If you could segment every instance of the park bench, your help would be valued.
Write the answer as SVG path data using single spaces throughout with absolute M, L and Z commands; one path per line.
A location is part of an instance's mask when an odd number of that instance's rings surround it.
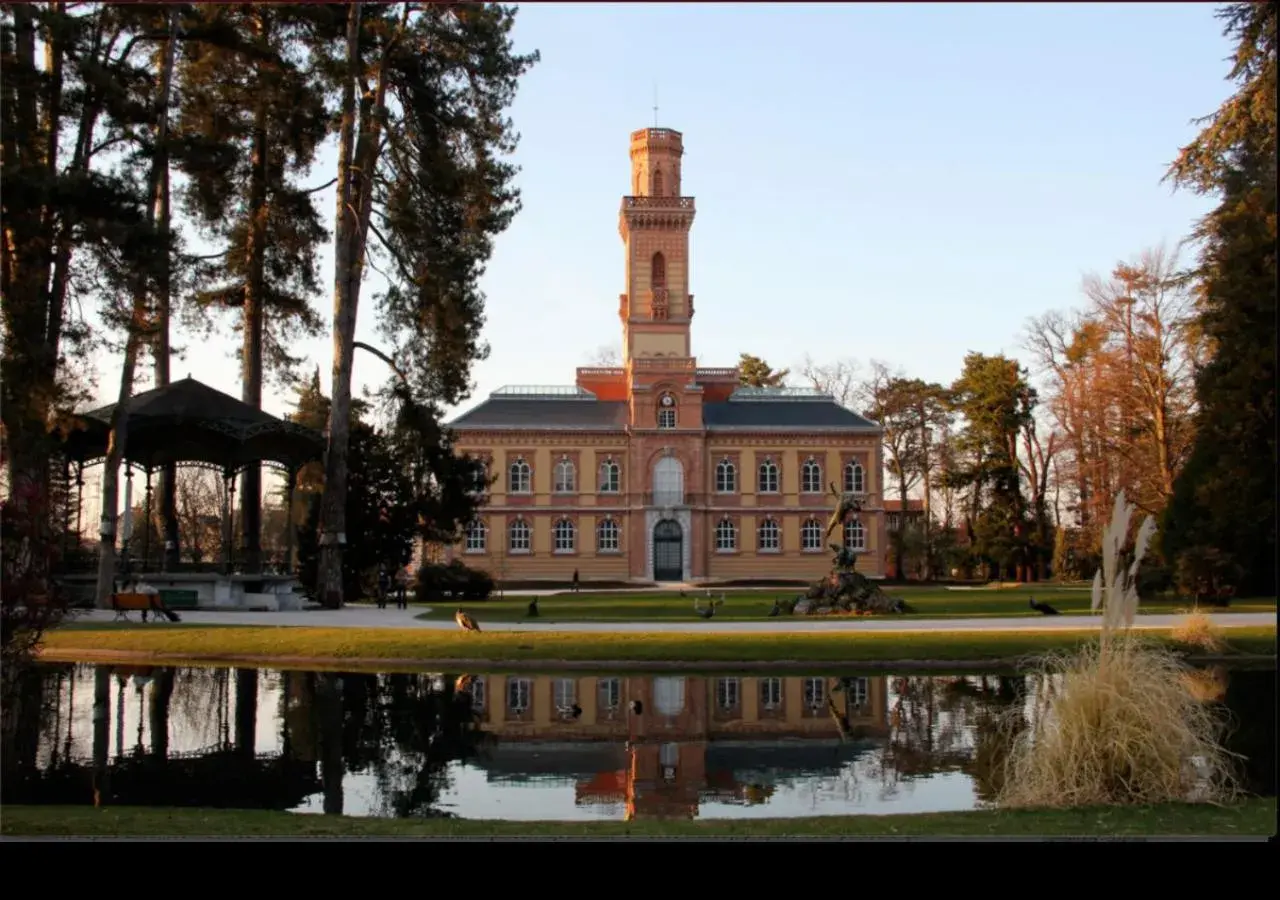
M 112 609 L 116 612 L 115 621 L 121 620 L 128 621 L 128 611 L 138 611 L 142 613 L 143 621 L 146 621 L 146 612 L 155 611 L 157 622 L 162 615 L 172 621 L 180 621 L 179 617 L 165 606 L 164 602 L 159 594 L 154 594 L 131 592 L 125 593 L 112 593 L 111 598 Z
M 159 596 L 166 609 L 198 609 L 199 592 L 195 590 L 181 589 L 159 589 Z

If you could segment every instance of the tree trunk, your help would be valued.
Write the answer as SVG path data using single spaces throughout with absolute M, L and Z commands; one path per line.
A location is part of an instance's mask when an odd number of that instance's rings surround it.
M 100 529 L 99 563 L 95 600 L 98 608 L 108 608 L 115 568 L 115 523 L 118 506 L 119 467 L 127 449 L 128 427 L 128 405 L 131 398 L 138 357 L 143 341 L 151 338 L 147 292 L 154 277 L 153 265 L 147 265 L 136 275 L 132 310 L 127 326 L 127 337 L 117 404 L 113 412 L 106 459 L 104 463 L 102 479 L 103 496 Z M 160 74 L 160 84 L 156 104 L 156 120 L 165 136 L 174 61 L 175 40 L 167 40 L 165 45 Z M 153 160 L 150 175 L 149 196 L 156 199 L 160 193 L 162 158 L 158 154 Z M 148 208 L 147 227 L 154 229 L 158 203 Z M 175 13 L 169 11 L 171 33 L 176 24 Z M 166 245 L 158 255 L 165 258 L 169 251 Z
M 248 274 L 243 302 L 242 400 L 251 407 L 262 408 L 265 236 L 268 212 L 267 197 L 267 110 L 264 102 L 256 111 L 251 160 L 250 191 L 250 227 L 247 245 Z M 242 566 L 244 571 L 255 572 L 261 569 L 261 464 L 251 463 L 243 470 L 241 485 Z
M 168 252 L 161 257 L 157 268 L 155 290 L 155 339 L 153 345 L 153 358 L 155 387 L 170 385 L 171 267 Z M 158 488 L 161 525 L 164 544 L 162 571 L 176 567 L 180 560 L 179 533 L 176 506 L 176 465 L 167 463 L 161 470 Z M 168 143 L 168 110 L 159 122 L 156 147 L 159 182 L 155 200 L 157 226 L 161 240 L 168 246 L 171 228 L 171 200 Z M 176 47 L 177 17 L 171 10 L 168 23 L 169 35 L 165 45 L 162 70 L 171 72 L 173 55 L 169 49 Z
M 357 2 L 349 7 L 348 30 L 348 72 L 344 81 L 339 150 L 335 244 L 335 284 L 333 342 L 333 374 L 321 514 L 320 554 L 317 576 L 319 600 L 326 608 L 338 608 L 342 602 L 342 546 L 345 542 L 345 510 L 350 408 L 350 386 L 354 347 L 357 296 L 353 239 L 357 230 L 354 179 L 360 176 L 352 169 L 356 119 L 355 85 L 359 70 L 359 38 L 361 7 Z
M 403 4 L 400 31 L 379 49 L 380 57 L 372 98 L 366 91 L 359 104 L 359 139 L 355 142 L 356 118 L 354 84 L 359 71 L 360 4 L 352 4 L 348 25 L 348 79 L 344 88 L 339 154 L 338 226 L 335 250 L 335 291 L 333 379 L 322 511 L 322 529 L 318 578 L 321 603 L 332 609 L 342 603 L 342 557 L 345 540 L 345 508 L 347 496 L 347 469 L 355 331 L 365 250 L 372 211 L 372 176 L 378 162 L 382 122 L 385 117 L 386 69 L 392 46 L 407 26 L 410 4 Z
M 899 489 L 900 502 L 901 506 L 898 527 L 895 531 L 894 549 L 895 553 L 895 578 L 899 581 L 907 581 L 904 557 L 905 533 L 908 508 L 908 495 L 905 471 L 900 468 Z

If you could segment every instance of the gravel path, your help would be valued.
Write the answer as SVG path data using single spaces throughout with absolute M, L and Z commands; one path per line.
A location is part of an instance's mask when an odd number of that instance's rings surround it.
M 886 619 L 842 619 L 812 618 L 764 619 L 759 621 L 619 622 L 486 622 L 482 610 L 468 608 L 485 631 L 536 631 L 646 633 L 781 633 L 974 631 L 981 632 L 1042 631 L 1098 628 L 1098 616 L 918 619 L 909 617 Z M 316 610 L 281 612 L 224 611 L 181 611 L 182 623 L 270 626 L 292 626 L 458 630 L 454 621 L 423 621 L 414 617 L 424 611 L 421 606 L 407 610 L 348 607 L 338 610 Z M 1210 616 L 1217 625 L 1224 628 L 1276 625 L 1275 613 L 1221 613 Z M 1183 616 L 1171 614 L 1138 615 L 1135 625 L 1140 628 L 1172 628 Z M 108 610 L 90 610 L 77 615 L 75 621 L 111 622 L 116 614 Z M 130 619 L 137 623 L 137 613 L 130 613 Z

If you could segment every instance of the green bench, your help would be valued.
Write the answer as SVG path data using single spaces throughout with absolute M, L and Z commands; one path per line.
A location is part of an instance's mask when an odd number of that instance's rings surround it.
M 196 609 L 198 605 L 198 591 L 181 589 L 160 589 L 159 594 L 162 602 L 168 609 Z

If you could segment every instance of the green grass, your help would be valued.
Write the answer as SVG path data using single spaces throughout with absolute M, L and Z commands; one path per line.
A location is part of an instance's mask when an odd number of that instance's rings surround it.
M 1008 661 L 1030 654 L 1072 647 L 1097 638 L 1097 631 L 1013 632 L 980 633 L 968 632 L 779 634 L 495 632 L 475 633 L 421 629 L 278 626 L 142 625 L 109 623 L 75 623 L 46 634 L 44 656 L 49 659 L 90 661 L 100 651 L 123 651 L 185 661 L 233 660 L 267 662 L 275 660 L 431 662 L 435 660 L 464 660 L 478 663 L 537 661 L 667 663 L 772 663 L 794 661 L 853 664 L 907 661 Z M 1233 628 L 1225 632 L 1233 653 L 1275 656 L 1276 627 Z M 1144 635 L 1171 643 L 1167 631 L 1143 631 Z
M 1241 835 L 1266 836 L 1276 833 L 1276 798 L 1262 798 L 1225 808 L 1204 805 L 1174 804 L 1162 806 L 1019 811 L 989 811 L 871 816 L 840 816 L 788 819 L 603 822 L 512 822 L 452 819 L 404 820 L 287 813 L 270 811 L 120 807 L 116 808 L 7 806 L 0 808 L 0 829 L 4 835 L 123 836 L 389 836 L 412 837 L 486 836 L 791 836 L 985 836 L 1008 835 L 1038 836 Z
M 1065 590 L 1056 586 L 1024 585 L 1018 588 L 951 591 L 942 588 L 888 587 L 886 593 L 906 600 L 918 618 L 1007 617 L 1044 618 L 1028 606 L 1030 596 L 1053 606 L 1065 615 L 1090 615 L 1090 594 L 1088 590 Z M 540 622 L 615 621 L 697 621 L 692 607 L 695 598 L 705 605 L 705 591 L 692 590 L 684 598 L 675 592 L 610 592 L 549 595 L 539 599 Z M 418 618 L 438 620 L 451 619 L 459 605 L 483 620 L 512 623 L 525 617 L 530 596 L 495 598 L 479 602 L 447 601 L 435 604 Z M 798 589 L 773 588 L 756 590 L 728 589 L 723 592 L 726 602 L 715 611 L 717 620 L 758 620 L 766 617 L 776 597 L 791 598 L 802 592 Z M 1150 614 L 1181 612 L 1192 607 L 1190 602 L 1174 598 L 1155 598 L 1143 600 L 1139 612 Z M 1277 612 L 1275 597 L 1232 601 L 1231 612 Z M 713 589 L 710 596 L 717 599 L 722 592 Z

